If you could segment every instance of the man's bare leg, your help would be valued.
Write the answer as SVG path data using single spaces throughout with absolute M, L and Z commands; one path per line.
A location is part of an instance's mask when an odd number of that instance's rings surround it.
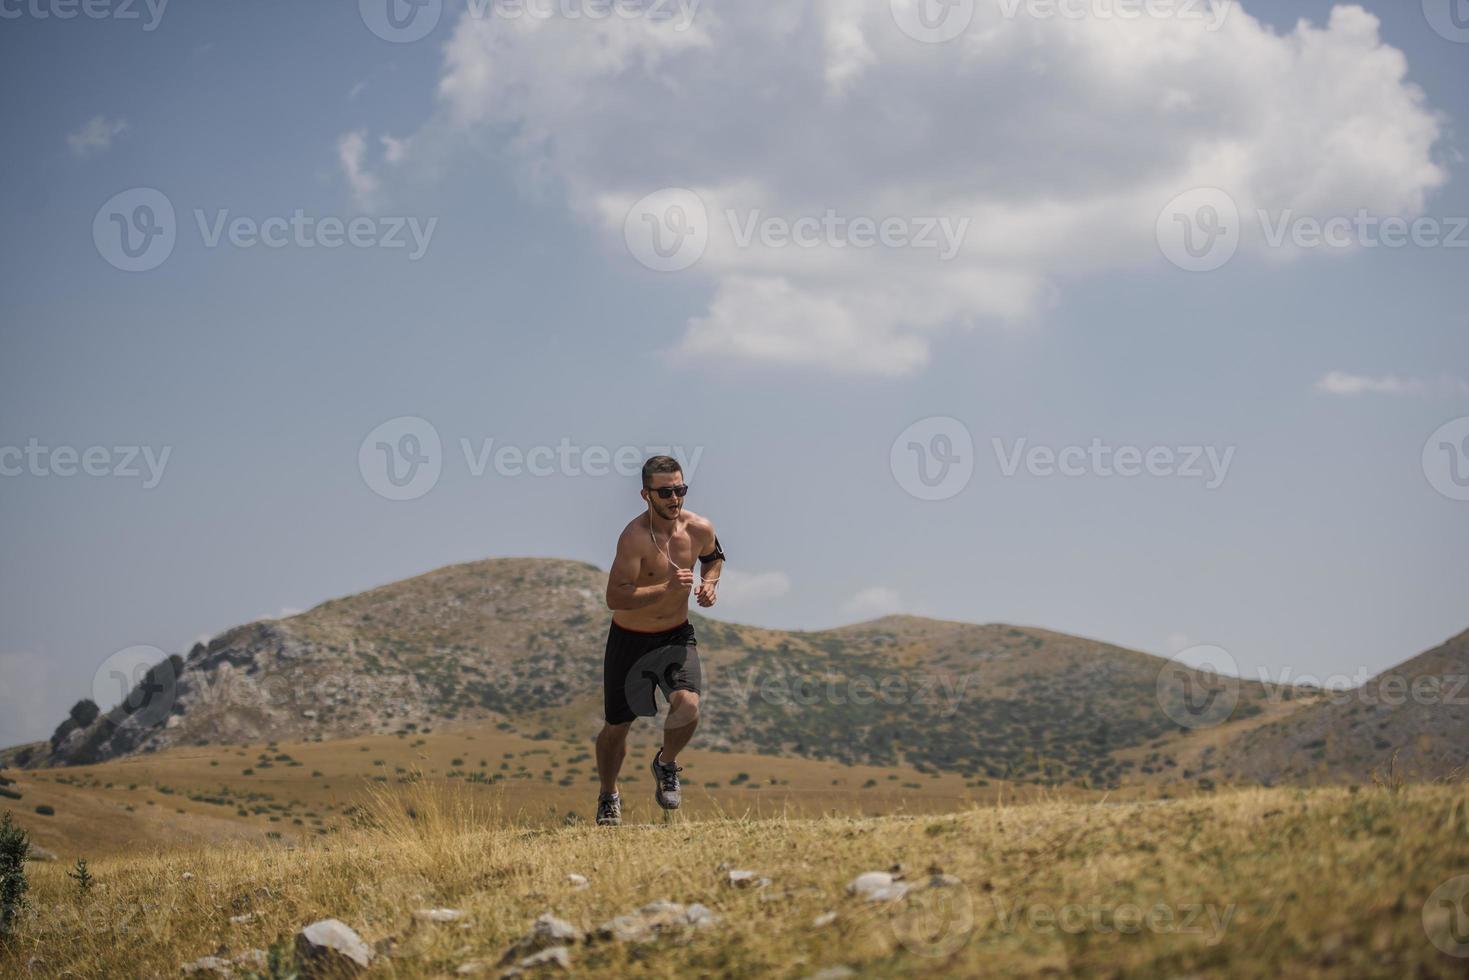
M 617 725 L 605 724 L 596 739 L 596 759 L 602 794 L 611 794 L 618 791 L 617 781 L 626 753 L 626 741 L 631 726 L 630 722 Z
M 659 760 L 666 765 L 674 763 L 679 753 L 691 740 L 697 728 L 700 714 L 700 695 L 691 691 L 678 690 L 672 692 L 669 698 L 669 711 L 665 721 L 663 745 L 658 756 Z

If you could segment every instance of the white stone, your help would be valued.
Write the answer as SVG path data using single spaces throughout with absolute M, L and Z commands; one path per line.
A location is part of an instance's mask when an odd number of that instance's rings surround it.
M 303 967 L 303 975 L 308 977 L 320 975 L 346 974 L 351 975 L 366 969 L 370 965 L 373 955 L 371 950 L 356 932 L 340 920 L 329 918 L 310 924 L 297 933 L 295 940 L 297 956 Z
M 859 875 L 847 886 L 848 893 L 873 902 L 894 900 L 902 897 L 907 891 L 907 885 L 896 880 L 890 872 L 870 871 Z

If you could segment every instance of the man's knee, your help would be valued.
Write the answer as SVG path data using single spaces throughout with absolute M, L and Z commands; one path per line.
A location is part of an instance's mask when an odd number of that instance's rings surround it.
M 672 692 L 669 698 L 669 708 L 668 717 L 665 723 L 666 727 L 678 728 L 697 722 L 700 715 L 700 695 L 696 692 L 684 690 L 677 690 Z
M 610 744 L 619 744 L 626 741 L 631 727 L 631 722 L 618 724 L 604 723 L 604 727 L 598 735 L 598 741 Z

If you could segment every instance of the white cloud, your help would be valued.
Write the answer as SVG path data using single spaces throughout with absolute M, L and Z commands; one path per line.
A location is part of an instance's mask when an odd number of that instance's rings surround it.
M 338 145 L 339 161 L 349 186 L 354 203 L 359 207 L 371 208 L 380 186 L 379 178 L 366 167 L 366 131 L 359 130 L 344 134 L 339 138 Z
M 129 130 L 129 124 L 123 119 L 109 120 L 99 114 L 89 120 L 78 129 L 67 136 L 67 141 L 73 153 L 79 157 L 84 157 L 109 150 L 114 138 Z
M 894 589 L 883 586 L 874 586 L 860 590 L 843 605 L 844 612 L 869 618 L 879 617 L 901 611 L 903 607 L 901 599 Z
M 576 213 L 620 253 L 628 205 L 663 187 L 691 188 L 708 206 L 710 243 L 697 264 L 679 274 L 708 284 L 709 308 L 691 317 L 675 350 L 683 356 L 895 376 L 919 371 L 942 333 L 983 324 L 1023 324 L 1044 311 L 1067 276 L 1135 266 L 1165 269 L 1155 236 L 1159 214 L 1179 193 L 1198 187 L 1224 188 L 1245 215 L 1289 209 L 1322 218 L 1358 212 L 1415 217 L 1448 174 L 1434 159 L 1442 123 L 1407 77 L 1405 56 L 1381 42 L 1378 19 L 1357 5 L 1335 7 L 1325 27 L 1303 21 L 1282 34 L 1235 5 L 1217 31 L 1186 18 L 1002 18 L 997 4 L 979 3 L 967 32 L 948 44 L 920 44 L 897 29 L 888 2 L 751 0 L 701 8 L 694 20 L 461 17 L 445 50 L 438 115 L 424 125 L 423 153 L 456 144 L 451 135 L 474 129 L 506 147 L 537 182 L 558 188 Z M 968 218 L 968 234 L 952 261 L 919 249 L 737 245 L 722 228 L 728 210 L 791 219 L 834 212 L 847 218 Z M 1270 255 L 1259 223 L 1245 222 L 1243 252 Z M 363 178 L 360 152 L 348 182 Z
M 368 137 L 365 129 L 345 133 L 339 138 L 337 146 L 339 162 L 350 189 L 353 204 L 365 210 L 375 210 L 380 203 L 380 193 L 382 189 L 382 177 L 370 165 L 368 159 Z M 382 162 L 394 167 L 406 158 L 410 142 L 383 135 L 378 138 L 382 149 Z
M 719 591 L 719 602 L 720 606 L 737 605 L 742 608 L 784 597 L 791 592 L 791 584 L 788 574 L 779 571 L 763 572 L 748 572 L 725 568 L 721 573 Z
M 1376 378 L 1332 370 L 1316 382 L 1312 388 L 1319 393 L 1348 397 L 1369 394 L 1408 396 L 1465 394 L 1469 392 L 1469 384 L 1460 379 L 1445 377 L 1433 382 L 1416 378 L 1399 378 L 1395 374 Z

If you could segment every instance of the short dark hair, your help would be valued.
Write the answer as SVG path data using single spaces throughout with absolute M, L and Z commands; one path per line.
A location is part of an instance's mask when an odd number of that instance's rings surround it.
M 671 456 L 663 455 L 656 455 L 646 460 L 642 468 L 642 486 L 646 489 L 650 487 L 650 477 L 655 474 L 672 473 L 681 473 L 681 464 Z

